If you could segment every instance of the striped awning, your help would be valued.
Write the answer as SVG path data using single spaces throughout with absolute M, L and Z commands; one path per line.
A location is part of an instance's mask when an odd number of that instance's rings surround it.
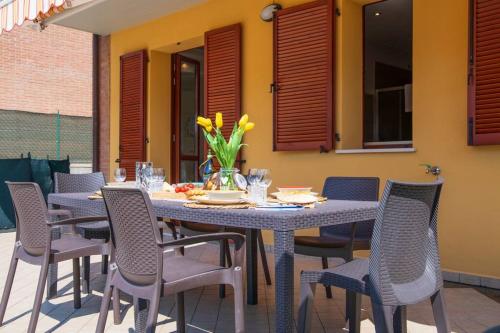
M 13 29 L 15 25 L 20 26 L 27 20 L 39 22 L 57 13 L 64 11 L 67 1 L 69 4 L 72 0 L 0 0 L 0 34 L 4 31 L 9 31 Z

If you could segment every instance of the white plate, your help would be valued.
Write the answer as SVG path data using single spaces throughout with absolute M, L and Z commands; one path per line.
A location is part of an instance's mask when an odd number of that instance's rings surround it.
M 280 192 L 274 192 L 269 195 L 276 198 L 277 198 L 278 195 L 283 195 L 288 196 L 293 195 L 295 194 L 288 194 Z M 319 193 L 315 192 L 311 192 L 307 193 L 303 193 L 306 195 L 319 196 Z
M 209 199 L 208 196 L 200 196 L 195 198 L 198 203 L 204 204 L 215 205 L 227 205 L 244 203 L 247 201 L 241 198 L 237 199 L 230 199 L 224 200 L 220 199 L 214 200 L 216 199 Z
M 211 200 L 215 200 L 219 201 L 224 200 L 240 200 L 242 196 L 245 193 L 242 191 L 230 191 L 216 190 L 214 191 L 208 191 L 207 193 L 207 197 Z
M 315 196 L 310 194 L 302 194 L 286 195 L 282 193 L 278 193 L 278 195 L 276 196 L 279 201 L 287 203 L 300 204 L 302 205 L 314 203 L 318 201 L 318 197 Z

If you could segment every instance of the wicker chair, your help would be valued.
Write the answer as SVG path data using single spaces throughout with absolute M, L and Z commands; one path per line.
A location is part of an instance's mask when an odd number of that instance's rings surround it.
M 49 264 L 55 263 L 67 260 L 73 260 L 74 308 L 81 308 L 80 283 L 80 274 L 79 257 L 102 254 L 107 252 L 107 246 L 75 235 L 64 235 L 59 239 L 53 239 L 52 229 L 55 227 L 73 225 L 80 223 L 97 221 L 101 217 L 68 219 L 54 222 L 49 220 L 49 213 L 42 193 L 38 184 L 34 183 L 18 183 L 6 182 L 12 197 L 18 227 L 16 233 L 16 241 L 0 306 L 0 325 L 2 325 L 15 274 L 17 264 L 19 260 L 32 264 L 41 266 L 37 289 L 29 326 L 27 331 L 31 333 L 35 331 L 39 315 L 48 272 Z
M 437 327 L 439 333 L 450 332 L 450 328 L 446 313 L 443 292 L 443 286 L 438 249 L 437 232 L 437 214 L 442 182 L 416 184 L 388 181 L 378 212 L 373 233 L 371 253 L 369 259 L 357 259 L 334 268 L 317 271 L 302 271 L 301 276 L 301 300 L 299 318 L 299 332 L 309 332 L 315 285 L 319 283 L 346 289 L 349 305 L 349 332 L 360 332 L 360 312 L 361 294 L 370 296 L 376 328 L 377 332 L 390 333 L 397 331 L 406 331 L 406 306 L 426 300 L 430 298 Z
M 146 332 L 154 332 L 158 313 L 160 297 L 176 294 L 177 300 L 177 320 L 178 332 L 185 332 L 184 301 L 184 291 L 198 287 L 216 284 L 230 284 L 234 287 L 235 303 L 235 332 L 244 332 L 244 307 L 242 265 L 244 261 L 244 236 L 234 233 L 222 233 L 191 237 L 163 242 L 160 237 L 159 229 L 149 196 L 143 190 L 135 189 L 103 188 L 102 191 L 109 217 L 112 240 L 112 259 L 102 302 L 97 328 L 97 332 L 104 331 L 111 295 L 115 301 L 118 289 L 136 298 L 149 300 L 149 308 L 146 328 Z M 168 248 L 175 248 L 203 242 L 221 240 L 234 240 L 235 246 L 234 265 L 228 268 L 193 260 L 181 255 L 165 256 L 164 251 Z M 119 321 L 115 312 L 115 322 Z
M 56 172 L 54 175 L 54 193 L 67 193 L 94 192 L 98 190 L 106 184 L 104 176 L 102 172 L 83 174 L 69 174 Z M 103 220 L 92 223 L 88 223 L 76 226 L 76 231 L 86 239 L 96 239 L 108 242 L 110 237 L 109 224 L 107 220 Z M 87 256 L 83 258 L 83 292 L 90 293 L 90 257 Z M 108 260 L 108 256 L 103 254 L 102 259 L 101 268 L 102 274 L 107 274 Z M 92 215 L 92 213 L 84 210 L 72 210 L 73 216 L 78 217 Z
M 365 221 L 361 223 L 344 224 L 319 228 L 320 236 L 295 236 L 295 253 L 322 258 L 322 269 L 328 268 L 328 258 L 336 257 L 341 258 L 346 262 L 353 260 L 353 251 L 358 250 L 369 250 L 374 221 Z M 373 177 L 330 177 L 325 180 L 322 195 L 332 200 L 378 201 L 379 191 L 379 178 Z M 327 298 L 331 298 L 332 294 L 330 286 L 325 286 Z
M 230 228 L 224 226 L 191 222 L 181 221 L 180 224 L 180 237 L 190 236 L 198 236 L 212 233 L 227 232 L 234 232 L 245 236 L 246 230 L 243 228 L 234 227 Z M 261 258 L 266 284 L 271 285 L 272 283 L 265 247 L 261 230 L 257 230 L 257 242 L 258 248 Z M 226 265 L 231 266 L 232 262 L 229 245 L 228 241 L 220 241 L 220 252 L 219 265 L 224 266 Z M 225 298 L 225 288 L 222 284 L 219 289 L 219 294 L 220 298 Z

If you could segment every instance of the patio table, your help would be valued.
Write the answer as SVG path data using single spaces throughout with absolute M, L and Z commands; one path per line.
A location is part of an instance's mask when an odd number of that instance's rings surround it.
M 354 201 L 343 201 L 329 200 L 313 209 L 306 209 L 295 211 L 277 211 L 246 209 L 197 209 L 187 208 L 180 202 L 165 200 L 152 200 L 157 216 L 178 220 L 246 228 L 247 266 L 247 304 L 257 304 L 258 295 L 257 280 L 257 253 L 256 239 L 258 229 L 273 230 L 274 235 L 276 316 L 276 332 L 291 332 L 295 331 L 293 322 L 294 264 L 294 230 L 301 229 L 371 220 L 375 218 L 378 206 L 378 202 Z M 89 193 L 66 193 L 62 194 L 49 194 L 48 203 L 65 209 L 74 210 L 83 209 L 96 215 L 106 215 L 105 205 L 102 199 L 92 200 L 88 199 Z M 136 305 L 144 315 L 145 302 L 140 302 Z M 142 328 L 143 316 L 139 315 L 138 328 Z

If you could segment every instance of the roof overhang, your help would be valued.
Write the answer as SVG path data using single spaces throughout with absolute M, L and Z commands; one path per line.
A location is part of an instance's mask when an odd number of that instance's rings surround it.
M 45 24 L 54 24 L 85 31 L 104 36 L 114 32 L 129 28 L 170 14 L 207 1 L 208 0 L 143 0 L 139 1 L 135 0 L 94 0 L 76 7 L 69 8 L 63 12 L 53 16 L 44 21 Z

